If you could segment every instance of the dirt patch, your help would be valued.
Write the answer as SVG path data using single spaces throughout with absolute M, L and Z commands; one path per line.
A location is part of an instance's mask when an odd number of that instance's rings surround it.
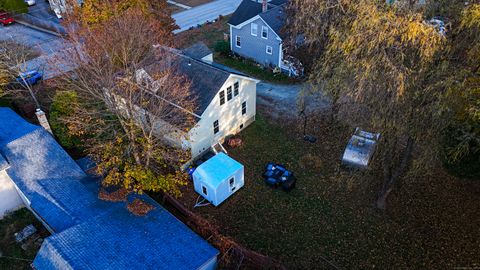
M 114 202 L 122 202 L 126 201 L 129 193 L 126 189 L 122 188 L 112 192 L 107 192 L 107 191 L 103 189 L 99 191 L 98 196 L 98 198 L 105 201 Z
M 155 209 L 155 207 L 139 199 L 135 199 L 134 201 L 127 205 L 127 209 L 132 213 L 135 215 L 140 216 L 144 216 L 154 209 Z

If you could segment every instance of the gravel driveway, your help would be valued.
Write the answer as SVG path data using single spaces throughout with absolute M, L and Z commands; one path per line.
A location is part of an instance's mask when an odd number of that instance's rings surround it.
M 257 84 L 257 104 L 268 108 L 268 112 L 272 117 L 279 118 L 296 118 L 299 114 L 298 97 L 300 93 L 306 86 L 305 84 L 281 85 L 261 82 Z M 330 103 L 328 99 L 320 93 L 308 96 L 305 100 L 306 110 L 307 113 L 313 111 L 329 109 Z

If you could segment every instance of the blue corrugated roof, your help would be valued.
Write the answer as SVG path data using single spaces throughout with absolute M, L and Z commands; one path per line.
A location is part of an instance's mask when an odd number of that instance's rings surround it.
M 194 170 L 194 175 L 199 175 L 205 181 L 204 183 L 208 185 L 215 190 L 216 190 L 219 185 L 229 177 L 231 177 L 236 172 L 244 166 L 227 155 L 223 153 L 219 153 L 202 164 Z
M 0 108 L 0 152 L 10 164 L 8 174 L 29 201 L 31 207 L 55 233 L 45 241 L 33 264 L 38 269 L 143 269 L 195 269 L 216 256 L 219 252 L 146 195 L 141 198 L 155 205 L 156 209 L 144 217 L 137 217 L 128 212 L 125 203 L 111 203 L 98 200 L 98 181 L 86 174 L 56 142 L 52 136 L 42 128 L 28 123 L 8 108 Z

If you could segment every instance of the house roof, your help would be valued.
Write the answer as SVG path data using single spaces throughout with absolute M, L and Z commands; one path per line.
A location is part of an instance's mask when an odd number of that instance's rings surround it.
M 213 52 L 207 47 L 205 43 L 201 42 L 199 42 L 187 48 L 182 50 L 183 53 L 189 57 L 199 60 L 200 60 L 207 56 L 212 54 Z
M 230 77 L 230 73 L 226 71 L 183 54 L 181 51 L 175 49 L 163 47 L 157 47 L 154 51 L 151 57 L 147 57 L 147 59 L 143 64 L 145 71 L 151 75 L 157 72 L 168 69 L 172 69 L 180 75 L 184 76 L 191 82 L 191 98 L 195 99 L 197 107 L 194 113 L 201 116 L 226 81 Z
M 285 12 L 284 7 L 282 4 L 281 6 L 277 6 L 263 13 L 260 13 L 259 16 L 269 25 L 272 30 L 282 38 L 285 38 L 285 35 L 283 33 L 282 29 L 285 23 L 286 16 Z
M 216 256 L 218 251 L 146 195 L 141 196 L 142 200 L 146 201 L 156 208 L 144 217 L 135 216 L 128 211 L 124 202 L 114 203 L 99 200 L 97 195 L 99 187 L 98 180 L 86 174 L 56 142 L 50 134 L 42 128 L 28 123 L 8 108 L 0 108 L 0 152 L 10 164 L 7 173 L 28 201 L 30 207 L 54 233 L 45 240 L 33 264 L 38 269 L 196 269 Z M 140 195 L 130 195 L 130 201 Z M 88 167 L 86 162 L 80 162 L 82 166 Z
M 202 179 L 205 184 L 209 185 L 212 189 L 216 189 L 221 183 L 234 174 L 239 170 L 243 168 L 243 165 L 238 162 L 227 155 L 223 153 L 219 153 L 197 167 L 193 174 L 194 177 L 198 177 Z
M 8 162 L 6 161 L 4 157 L 0 154 L 0 172 L 8 168 L 9 166 Z
M 228 23 L 232 25 L 238 25 L 254 17 L 260 13 L 262 12 L 262 3 L 257 2 L 250 0 L 243 0 L 239 6 L 233 14 L 229 20 Z
M 217 255 L 218 251 L 209 245 L 185 225 L 176 219 L 167 211 L 158 204 L 145 196 L 140 197 L 156 207 L 144 217 L 139 218 L 129 213 L 123 208 L 117 208 L 107 214 L 96 217 L 45 239 L 41 249 L 34 262 L 34 266 L 38 269 L 166 269 L 198 269 L 210 259 Z
M 288 0 L 273 0 L 268 2 L 268 9 L 266 12 L 262 12 L 262 3 L 250 0 L 243 0 L 228 22 L 230 24 L 235 26 L 241 24 L 250 19 L 258 15 L 279 35 L 283 38 L 280 30 L 283 26 L 285 22 L 284 4 L 286 4 Z

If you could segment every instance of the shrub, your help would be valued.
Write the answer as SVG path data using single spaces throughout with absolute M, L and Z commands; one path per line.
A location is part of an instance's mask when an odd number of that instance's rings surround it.
M 79 138 L 70 134 L 68 128 L 62 120 L 62 117 L 70 116 L 74 114 L 74 109 L 73 105 L 77 102 L 77 96 L 75 92 L 71 91 L 67 91 L 63 92 L 57 92 L 54 97 L 50 108 L 49 119 L 51 127 L 53 132 L 57 138 L 61 145 L 67 148 L 73 148 L 81 146 L 81 142 Z
M 15 13 L 27 13 L 28 11 L 28 7 L 24 0 L 4 0 L 0 1 L 0 9 Z
M 230 51 L 230 43 L 226 41 L 222 40 L 218 41 L 217 41 L 214 47 L 214 50 L 219 53 L 225 56 L 229 55 Z
M 476 179 L 480 178 L 480 146 L 477 140 L 472 136 L 465 136 L 466 133 L 472 135 L 473 128 L 470 126 L 467 127 L 463 126 L 455 126 L 449 128 L 446 133 L 444 138 L 443 153 L 443 160 L 445 168 L 452 174 L 459 177 L 466 178 Z

